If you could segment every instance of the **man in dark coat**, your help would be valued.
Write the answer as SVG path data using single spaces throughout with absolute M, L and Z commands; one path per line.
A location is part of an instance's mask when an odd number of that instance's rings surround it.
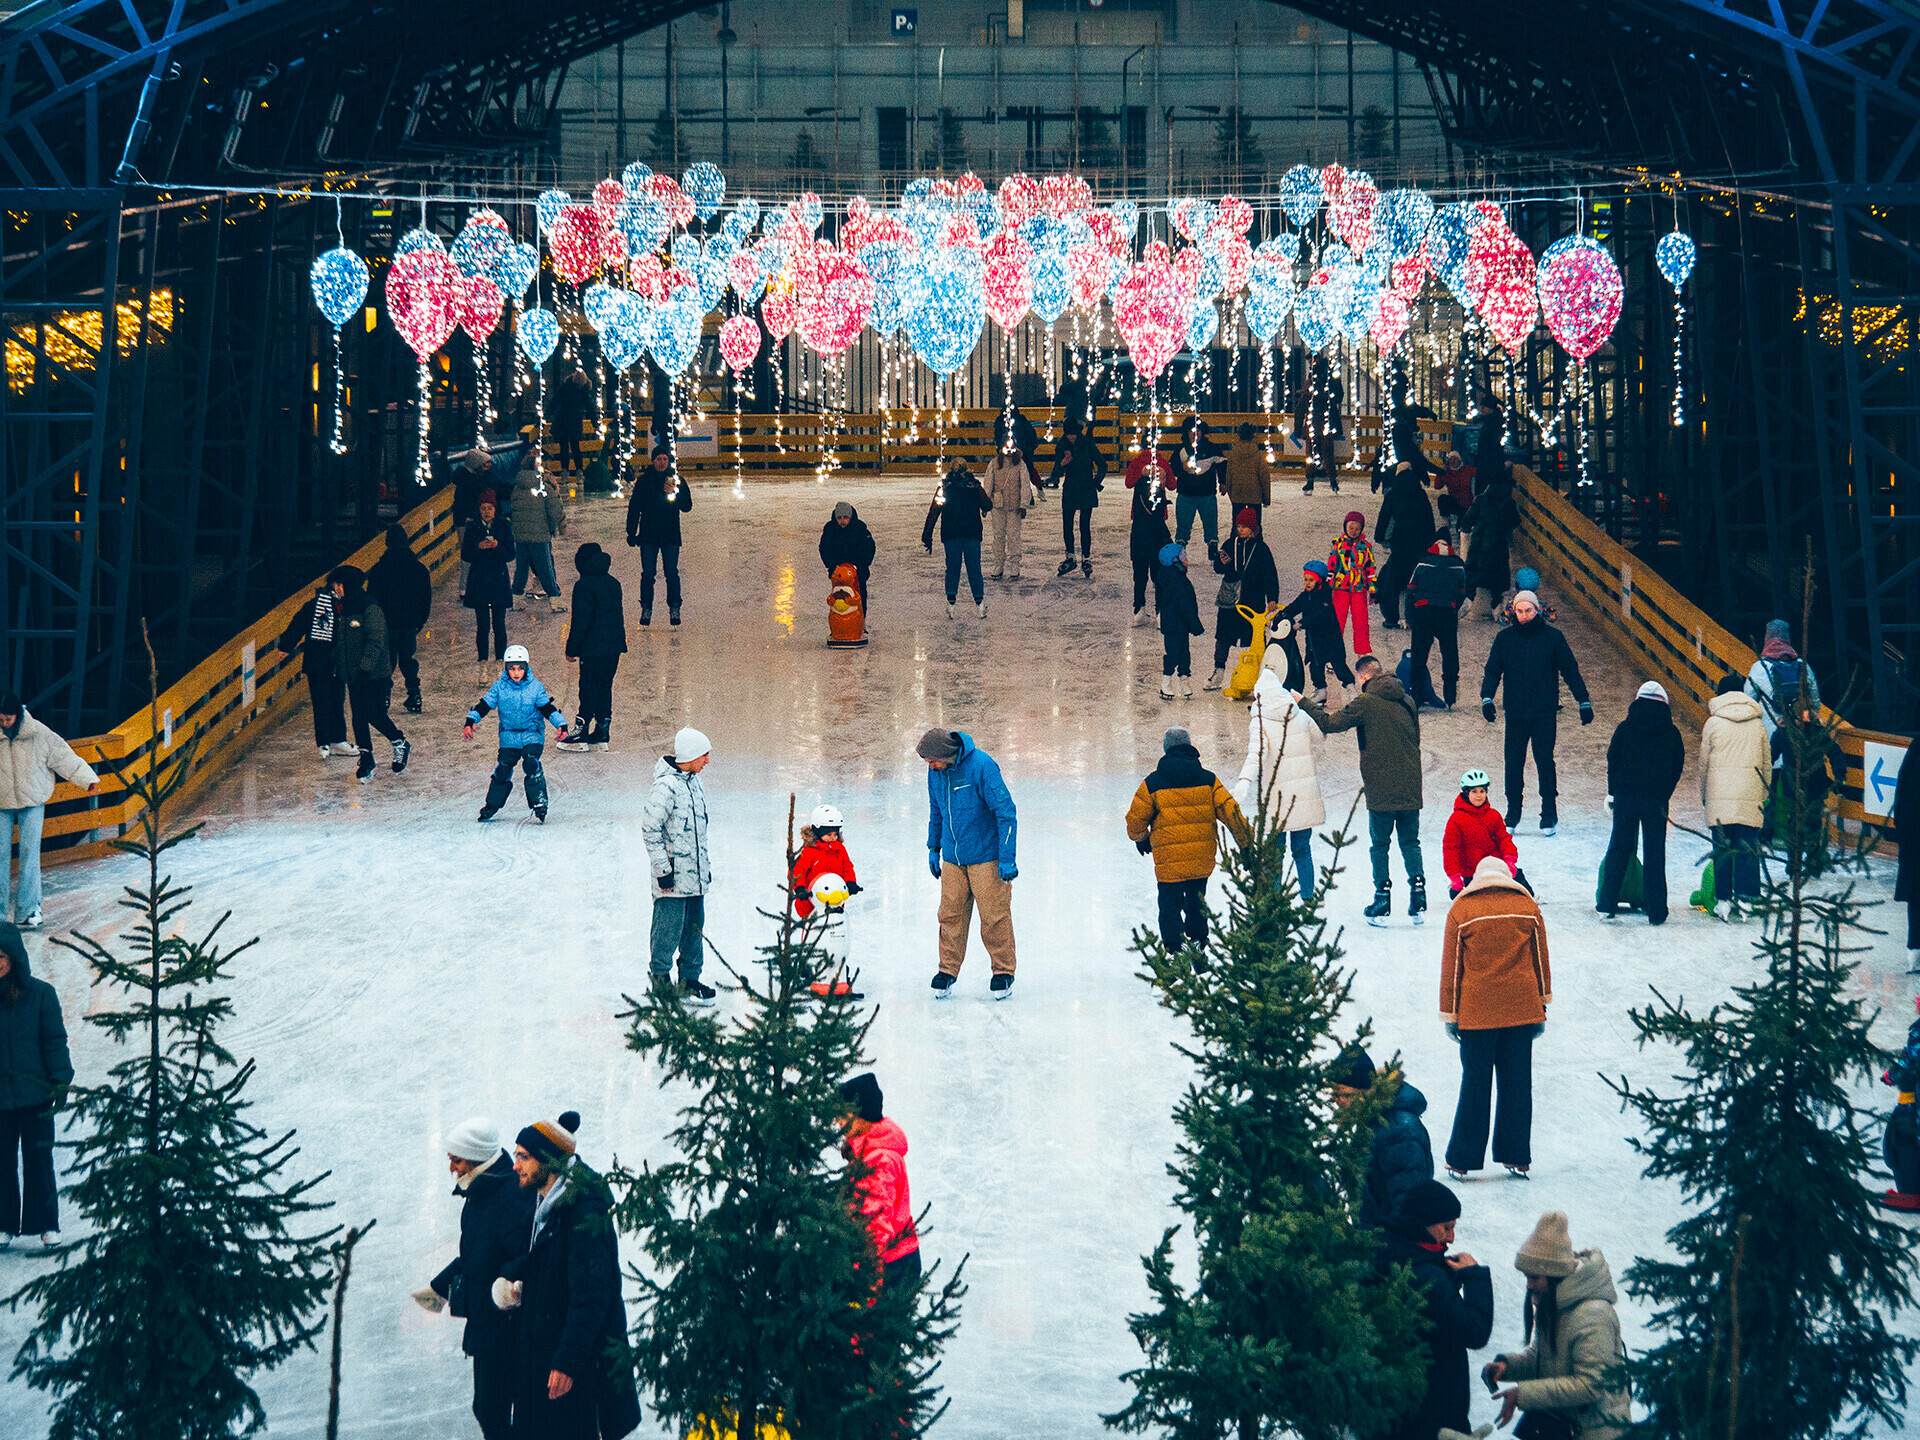
M 1376 589 L 1385 629 L 1399 629 L 1400 595 L 1413 571 L 1435 536 L 1434 512 L 1418 473 L 1403 459 L 1395 471 L 1380 509 L 1374 532 L 1376 540 L 1389 547 L 1389 557 L 1376 576 Z
M 664 571 L 670 623 L 679 626 L 682 597 L 679 557 L 683 542 L 680 515 L 692 509 L 691 489 L 674 473 L 671 454 L 664 446 L 654 450 L 649 466 L 636 476 L 627 511 L 627 544 L 641 550 L 642 566 L 640 624 L 650 626 L 657 566 Z
M 1492 617 L 1510 581 L 1510 539 L 1518 525 L 1519 513 L 1512 480 L 1504 471 L 1493 472 L 1496 478 L 1487 482 L 1484 471 L 1475 475 L 1479 493 L 1461 520 L 1461 528 L 1470 533 L 1466 568 L 1475 591 L 1472 614 Z M 1485 592 L 1486 610 L 1481 611 L 1481 592 Z
M 1397 1070 L 1388 1074 L 1396 1088 L 1392 1100 L 1375 1125 L 1368 1167 L 1357 1217 L 1360 1226 L 1378 1230 L 1388 1223 L 1400 1201 L 1416 1184 L 1433 1179 L 1434 1171 L 1430 1137 L 1421 1118 L 1428 1106 L 1425 1095 L 1407 1082 Z M 1376 1081 L 1376 1069 L 1366 1050 L 1354 1046 L 1340 1055 L 1331 1072 L 1334 1099 L 1343 1108 L 1364 1096 Z
M 854 506 L 844 500 L 834 506 L 830 519 L 823 527 L 817 549 L 829 579 L 840 564 L 851 564 L 856 568 L 863 609 L 866 604 L 869 573 L 876 553 L 876 545 L 869 527 L 860 519 Z
M 1437 642 L 1442 656 L 1442 704 L 1449 709 L 1456 701 L 1459 665 L 1458 646 L 1458 611 L 1468 592 L 1464 568 L 1443 537 L 1435 539 L 1413 570 L 1406 591 L 1407 615 L 1412 645 L 1411 673 L 1417 677 L 1424 673 L 1431 648 Z
M 1007 437 L 1011 432 L 1015 447 L 1020 453 L 1037 481 L 1037 474 L 1034 470 L 1034 458 L 1038 450 L 1040 439 L 1035 427 L 1019 408 L 1013 407 L 1011 411 L 1011 425 L 1008 420 L 1009 410 L 1003 409 L 996 417 L 994 431 L 994 446 L 996 451 L 1004 449 Z
M 529 1251 L 506 1265 L 494 1288 L 496 1299 L 519 1311 L 515 1401 L 515 1440 L 618 1440 L 638 1428 L 641 1418 L 632 1358 L 628 1345 L 611 1194 L 604 1180 L 574 1155 L 574 1137 L 581 1117 L 568 1111 L 555 1122 L 545 1120 L 523 1128 L 515 1139 L 513 1166 L 523 1189 L 536 1195 Z
M 0 919 L 0 1235 L 38 1234 L 46 1245 L 56 1243 L 59 1228 L 55 1154 L 55 1110 L 63 1090 L 74 1078 L 59 1000 L 51 984 L 33 977 L 19 928 Z
M 1627 865 L 1640 843 L 1643 871 L 1643 907 L 1650 925 L 1663 925 L 1668 913 L 1664 849 L 1669 802 L 1685 765 L 1685 745 L 1672 719 L 1667 693 L 1657 681 L 1644 682 L 1609 744 L 1607 763 L 1608 786 L 1612 801 L 1612 831 L 1601 873 L 1597 907 L 1601 914 L 1615 915 Z
M 1461 1210 L 1458 1199 L 1444 1184 L 1428 1179 L 1413 1186 L 1402 1199 L 1387 1227 L 1377 1262 L 1383 1270 L 1396 1263 L 1406 1264 L 1423 1295 L 1430 1327 L 1425 1338 L 1428 1357 L 1426 1393 L 1419 1402 L 1382 1440 L 1432 1440 L 1442 1427 L 1464 1433 L 1470 1430 L 1469 1351 L 1487 1345 L 1493 1324 L 1493 1299 L 1490 1271 L 1465 1252 L 1447 1255 Z
M 473 1359 L 473 1411 L 485 1440 L 510 1440 L 514 1399 L 516 1316 L 494 1304 L 491 1287 L 509 1263 L 527 1253 L 536 1196 L 521 1186 L 492 1121 L 478 1116 L 461 1124 L 446 1137 L 449 1170 L 456 1178 L 454 1194 L 463 1197 L 459 1254 L 414 1298 L 430 1312 L 448 1308 L 454 1317 L 465 1320 L 462 1350 Z
M 1106 457 L 1078 417 L 1069 416 L 1065 423 L 1065 434 L 1058 446 L 1048 484 L 1060 484 L 1065 555 L 1057 573 L 1064 578 L 1074 567 L 1074 518 L 1079 518 L 1081 563 L 1082 573 L 1091 579 L 1091 512 L 1099 503 L 1098 496 L 1108 470 Z
M 1547 622 L 1532 591 L 1522 591 L 1513 598 L 1514 624 L 1495 636 L 1481 684 L 1482 713 L 1488 724 L 1495 722 L 1495 695 L 1504 682 L 1506 825 L 1510 831 L 1518 827 L 1522 809 L 1526 755 L 1531 745 L 1541 791 L 1541 833 L 1552 834 L 1557 826 L 1557 774 L 1554 756 L 1561 679 L 1578 704 L 1582 726 L 1593 723 L 1593 709 L 1578 665 L 1562 632 Z
M 334 657 L 339 676 L 351 703 L 355 740 L 359 753 L 357 777 L 364 785 L 376 770 L 371 741 L 373 731 L 382 734 L 392 745 L 392 771 L 397 774 L 406 769 L 411 744 L 389 714 L 393 665 L 386 616 L 365 590 L 363 573 L 351 565 L 337 566 L 329 575 L 339 612 Z
M 1409 915 L 1420 925 L 1427 907 L 1422 850 L 1418 835 L 1419 813 L 1423 804 L 1421 744 L 1417 704 L 1395 677 L 1383 673 L 1379 660 L 1370 654 L 1357 660 L 1353 669 L 1361 691 L 1332 715 L 1314 697 L 1303 698 L 1299 706 L 1325 734 L 1357 730 L 1362 783 L 1369 815 L 1370 855 L 1375 886 L 1374 899 L 1362 913 L 1371 921 L 1384 921 L 1390 913 L 1389 847 L 1396 833 L 1409 888 Z
M 578 548 L 574 562 L 580 577 L 574 587 L 572 600 L 573 620 L 569 628 L 565 650 L 567 660 L 580 666 L 579 696 L 573 732 L 560 736 L 556 747 L 567 752 L 609 748 L 613 681 L 627 644 L 622 587 L 610 573 L 611 558 L 597 543 L 589 542 Z
M 388 648 L 402 676 L 406 688 L 405 710 L 416 715 L 423 711 L 420 672 L 416 654 L 418 634 L 429 617 L 432 599 L 432 577 L 428 567 L 417 558 L 403 526 L 395 522 L 386 528 L 386 551 L 367 572 L 366 585 L 369 596 L 381 609 L 386 619 Z

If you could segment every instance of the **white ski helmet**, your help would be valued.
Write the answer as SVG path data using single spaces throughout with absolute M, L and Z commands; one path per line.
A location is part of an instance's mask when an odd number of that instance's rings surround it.
M 809 825 L 816 831 L 823 829 L 841 829 L 843 824 L 841 814 L 833 805 L 821 804 L 813 808 L 809 817 Z
M 508 647 L 502 659 L 503 664 L 517 664 L 530 665 L 530 656 L 525 646 L 516 644 Z
M 838 908 L 844 905 L 849 897 L 847 882 L 837 874 L 829 872 L 821 875 L 814 880 L 810 888 L 815 900 L 830 908 Z
M 1479 769 L 1471 769 L 1462 775 L 1460 785 L 1462 791 L 1478 788 L 1490 788 L 1490 781 L 1486 771 Z

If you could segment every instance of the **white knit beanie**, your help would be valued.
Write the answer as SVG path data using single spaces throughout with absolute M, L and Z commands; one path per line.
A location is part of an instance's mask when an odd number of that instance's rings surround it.
M 1670 703 L 1668 693 L 1661 684 L 1656 681 L 1649 680 L 1641 685 L 1637 692 L 1636 698 L 1643 699 L 1653 699 L 1663 703 Z
M 711 743 L 705 734 L 691 726 L 679 730 L 675 736 L 673 754 L 674 760 L 681 763 L 692 761 L 710 753 Z
M 501 1149 L 499 1134 L 495 1124 L 489 1117 L 475 1116 L 464 1121 L 447 1134 L 444 1152 L 453 1157 L 475 1163 L 483 1163 L 495 1157 Z
M 1563 1211 L 1548 1211 L 1541 1216 L 1534 1231 L 1521 1246 L 1515 1258 L 1515 1267 L 1524 1274 L 1562 1278 L 1573 1274 L 1579 1263 L 1569 1238 L 1568 1219 Z

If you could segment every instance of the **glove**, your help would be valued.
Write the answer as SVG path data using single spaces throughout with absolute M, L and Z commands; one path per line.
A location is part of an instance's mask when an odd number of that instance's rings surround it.
M 411 1293 L 411 1298 L 424 1309 L 431 1313 L 441 1313 L 445 1308 L 445 1301 L 429 1287 Z
M 941 875 L 941 852 L 937 849 L 930 848 L 928 854 L 929 869 L 932 877 L 938 879 Z
M 1580 722 L 1583 726 L 1593 724 L 1594 716 L 1593 708 L 1590 702 L 1582 701 L 1579 705 Z
M 638 547 L 641 543 L 636 534 L 630 533 L 627 537 L 626 543 L 630 547 Z
M 1490 698 L 1482 698 L 1482 712 L 1487 723 L 1494 723 L 1496 716 L 1495 702 Z
M 1015 513 L 1017 518 L 1025 518 L 1027 512 L 1025 507 L 1016 507 Z
M 924 542 L 923 547 L 926 554 L 931 555 L 932 551 L 932 545 L 930 541 Z
M 1007 862 L 1001 862 L 999 866 L 999 878 L 1004 881 L 1010 882 L 1016 879 L 1018 875 L 1017 865 Z
M 791 892 L 794 899 L 799 900 L 809 900 L 813 899 L 811 889 L 805 885 L 795 885 Z
M 470 720 L 463 725 L 463 738 L 470 741 L 474 737 L 475 729 L 475 724 Z
M 1137 851 L 1142 855 L 1149 855 L 1151 852 L 1151 839 L 1148 837 L 1135 842 Z
M 503 1275 L 495 1279 L 491 1288 L 491 1297 L 496 1308 L 504 1311 L 520 1307 L 522 1294 L 522 1282 L 508 1280 Z
M 1446 1031 L 1449 1038 L 1458 1043 L 1460 1039 L 1460 1032 L 1457 1023 L 1449 1021 L 1445 1026 Z
M 1460 876 L 1449 876 L 1450 898 L 1457 898 L 1465 886 L 1465 878 Z
M 656 884 L 661 891 L 670 891 L 674 888 L 675 878 L 675 873 L 671 868 L 656 878 Z
M 862 892 L 863 887 L 858 882 L 849 882 L 847 886 L 847 892 L 849 896 L 857 895 Z

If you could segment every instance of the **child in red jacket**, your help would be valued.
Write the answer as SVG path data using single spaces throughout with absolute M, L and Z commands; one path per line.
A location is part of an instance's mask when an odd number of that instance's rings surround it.
M 1501 859 L 1521 884 L 1531 890 L 1517 864 L 1517 851 L 1500 813 L 1489 804 L 1489 779 L 1485 772 L 1476 768 L 1462 775 L 1460 792 L 1443 834 L 1443 860 L 1450 887 L 1450 897 L 1457 898 L 1473 875 L 1481 859 L 1494 855 Z
M 882 1092 L 873 1073 L 865 1072 L 842 1082 L 839 1092 L 850 1108 L 841 1124 L 846 1137 L 842 1147 L 847 1156 L 866 1171 L 853 1181 L 859 1212 L 878 1253 L 882 1269 L 880 1281 L 885 1287 L 907 1284 L 921 1276 L 922 1267 L 904 1158 L 909 1145 L 898 1124 L 884 1117 Z
M 801 833 L 803 844 L 794 862 L 790 880 L 796 915 L 803 921 L 813 916 L 816 898 L 825 908 L 830 919 L 818 940 L 819 949 L 828 960 L 844 968 L 851 954 L 844 906 L 847 899 L 861 892 L 850 857 L 841 839 L 842 817 L 835 807 L 823 804 L 815 807 Z M 843 976 L 833 982 L 833 992 L 859 998 Z M 828 982 L 822 980 L 810 987 L 817 993 L 827 994 Z M 841 886 L 832 886 L 832 877 L 837 877 Z M 838 895 L 837 899 L 828 899 L 828 890 Z
M 1371 545 L 1365 534 L 1365 520 L 1361 512 L 1352 511 L 1345 518 L 1342 535 L 1334 541 L 1327 562 L 1335 612 L 1342 628 L 1351 620 L 1353 653 L 1356 657 L 1371 654 L 1368 607 L 1376 584 L 1374 557 Z

